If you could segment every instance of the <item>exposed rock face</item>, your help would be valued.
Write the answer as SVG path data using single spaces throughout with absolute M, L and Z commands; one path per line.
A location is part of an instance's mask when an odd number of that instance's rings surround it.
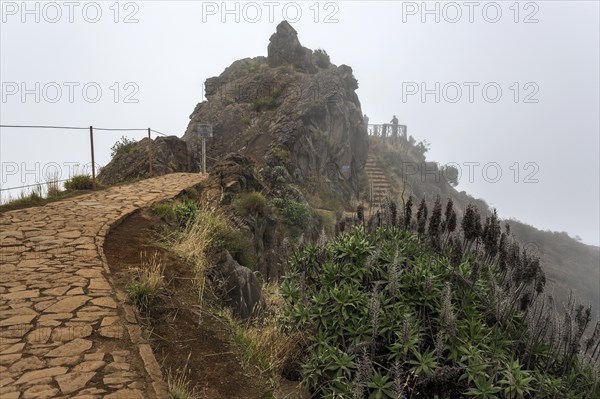
M 282 260 L 288 253 L 277 246 L 282 237 L 278 221 L 268 207 L 258 213 L 239 215 L 231 221 L 239 228 L 252 234 L 254 248 L 256 255 L 256 262 L 255 269 L 270 281 L 276 281 L 283 273 Z M 243 192 L 257 191 L 271 197 L 272 192 L 269 187 L 257 179 L 253 172 L 255 166 L 251 160 L 237 153 L 231 153 L 214 165 L 207 183 L 207 189 L 213 191 L 213 197 L 219 196 L 219 203 L 226 206 L 232 203 L 235 196 Z
M 128 181 L 146 178 L 150 177 L 149 170 L 149 146 L 150 139 L 145 138 L 130 146 L 126 151 L 122 151 L 116 154 L 110 162 L 103 168 L 98 176 L 99 181 L 105 184 L 113 184 Z M 153 176 L 158 176 L 175 172 L 192 172 L 197 171 L 197 167 L 193 160 L 187 145 L 184 141 L 175 136 L 168 136 L 166 137 L 159 137 L 152 141 Z
M 221 293 L 222 298 L 226 304 L 231 307 L 235 316 L 244 320 L 250 317 L 260 310 L 262 303 L 262 292 L 260 282 L 251 270 L 238 264 L 226 250 L 222 254 L 218 264 L 212 269 L 212 278 L 217 284 L 217 292 Z
M 258 167 L 283 165 L 298 185 L 310 179 L 323 179 L 342 199 L 348 199 L 357 188 L 359 176 L 362 172 L 367 157 L 368 145 L 366 128 L 363 124 L 361 106 L 355 91 L 358 85 L 351 68 L 345 65 L 337 66 L 329 63 L 324 52 L 313 52 L 301 46 L 295 30 L 285 20 L 277 28 L 277 32 L 271 37 L 267 58 L 261 57 L 236 61 L 219 76 L 207 79 L 205 93 L 207 100 L 198 104 L 190 117 L 190 122 L 183 138 L 191 148 L 195 148 L 199 141 L 195 129 L 200 122 L 213 124 L 214 137 L 207 140 L 208 156 L 219 159 L 229 152 L 238 151 L 253 160 Z
M 317 72 L 317 68 L 313 65 L 312 58 L 312 51 L 302 46 L 297 36 L 297 32 L 287 21 L 283 21 L 277 27 L 276 33 L 271 36 L 268 48 L 268 65 L 273 68 L 284 65 L 291 64 L 299 70 L 304 72 L 313 73 Z
M 219 180 L 219 184 L 223 191 L 223 194 L 232 193 L 238 193 L 242 191 L 253 190 L 260 191 L 264 188 L 256 180 L 253 175 L 253 164 L 251 160 L 239 154 L 229 154 L 216 164 L 212 171 L 212 175 Z

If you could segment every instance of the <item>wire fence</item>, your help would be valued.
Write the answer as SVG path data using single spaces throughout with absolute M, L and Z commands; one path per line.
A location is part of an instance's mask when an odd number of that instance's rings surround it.
M 38 125 L 14 125 L 0 124 L 0 128 L 19 129 L 49 129 L 70 130 L 89 131 L 89 137 L 92 179 L 93 189 L 96 189 L 97 184 L 96 177 L 94 138 L 94 133 L 99 131 L 114 132 L 119 131 L 123 132 L 128 131 L 147 132 L 147 136 L 150 140 L 150 144 L 148 146 L 148 160 L 149 176 L 153 177 L 153 160 L 152 137 L 152 133 L 161 136 L 168 136 L 168 135 L 159 131 L 149 128 L 111 128 L 88 126 L 89 127 L 66 126 Z M 45 184 L 62 183 L 68 180 L 67 178 L 62 180 L 55 180 L 26 185 L 9 187 L 0 187 L 0 192 L 18 189 L 21 189 L 40 186 Z

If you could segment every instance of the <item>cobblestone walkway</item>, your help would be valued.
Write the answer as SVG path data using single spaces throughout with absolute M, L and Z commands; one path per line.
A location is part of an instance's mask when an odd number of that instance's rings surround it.
M 171 174 L 48 204 L 44 206 L 8 212 L 0 215 L 0 399 L 39 398 L 76 398 L 138 399 L 166 397 L 166 389 L 150 347 L 143 340 L 130 307 L 123 305 L 123 295 L 114 292 L 102 248 L 105 235 L 113 224 L 136 209 L 171 197 L 202 180 L 199 174 Z

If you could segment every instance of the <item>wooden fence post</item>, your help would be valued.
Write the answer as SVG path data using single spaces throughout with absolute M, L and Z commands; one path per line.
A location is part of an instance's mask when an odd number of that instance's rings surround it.
M 151 130 L 152 129 L 148 128 L 149 148 L 148 146 L 149 168 L 149 173 L 150 177 L 153 177 L 153 154 L 152 147 Z
M 90 137 L 91 156 L 92 168 L 92 186 L 95 191 L 96 188 L 96 182 L 95 163 L 94 150 L 93 131 L 93 127 L 91 126 L 89 127 Z

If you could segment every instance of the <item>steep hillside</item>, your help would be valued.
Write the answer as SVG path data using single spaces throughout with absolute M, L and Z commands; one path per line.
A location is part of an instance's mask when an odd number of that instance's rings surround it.
M 538 230 L 534 227 L 516 220 L 510 220 L 511 229 L 517 238 L 524 243 L 530 243 L 531 250 L 538 251 L 542 261 L 546 266 L 545 270 L 548 280 L 555 285 L 557 298 L 566 298 L 570 289 L 585 303 L 591 304 L 595 315 L 600 320 L 600 248 L 579 242 L 564 233 Z
M 546 292 L 553 293 L 559 304 L 566 302 L 571 290 L 582 302 L 593 306 L 593 314 L 600 319 L 600 248 L 583 244 L 570 237 L 565 233 L 542 231 L 517 220 L 506 220 L 510 225 L 511 231 L 528 251 L 539 256 L 548 280 Z M 458 192 L 450 182 L 451 173 L 439 168 L 437 164 L 426 159 L 426 147 L 415 143 L 414 139 L 405 140 L 401 138 L 394 141 L 377 137 L 370 137 L 370 151 L 378 167 L 386 173 L 386 177 L 391 183 L 391 195 L 392 199 L 401 198 L 404 189 L 404 200 L 411 196 L 419 200 L 424 197 L 428 205 L 432 205 L 437 195 L 452 199 L 457 209 L 457 214 L 461 217 L 469 202 L 477 205 L 483 217 L 491 215 L 491 211 L 485 200 L 473 198 L 464 191 Z

